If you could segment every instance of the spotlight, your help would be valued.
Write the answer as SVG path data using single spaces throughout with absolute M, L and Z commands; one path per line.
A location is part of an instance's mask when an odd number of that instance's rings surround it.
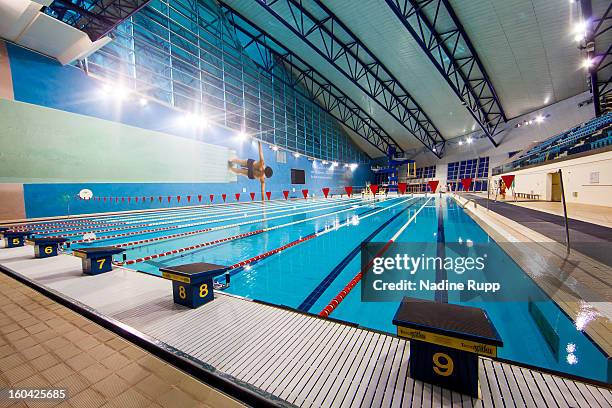
M 580 33 L 575 35 L 574 40 L 576 42 L 580 42 L 585 38 L 585 34 L 584 33 Z
M 295 158 L 299 158 L 300 156 L 301 155 L 297 152 L 294 152 L 293 155 Z
M 582 67 L 587 69 L 593 66 L 594 61 L 590 58 L 585 58 L 582 63 Z
M 240 140 L 243 141 L 247 140 L 249 136 L 244 130 L 241 131 L 237 134 L 239 135 L 237 135 Z
M 271 148 L 273 151 L 277 151 L 279 150 L 278 146 L 273 145 Z
M 580 21 L 575 25 L 573 29 L 573 33 L 578 35 L 582 34 L 582 35 L 586 32 L 587 26 L 586 22 L 584 21 Z
M 104 84 L 100 89 L 99 91 L 101 95 L 101 96 L 105 97 L 111 94 L 111 88 L 108 84 Z
M 120 85 L 113 89 L 112 90 L 112 94 L 116 99 L 120 101 L 127 100 L 129 97 L 130 93 L 129 89 L 126 88 Z
M 469 136 L 466 140 L 467 143 L 470 144 L 472 143 L 472 138 L 470 137 Z
M 432 149 L 433 152 L 435 153 L 437 151 L 435 145 Z
M 322 163 L 323 165 L 327 165 L 329 163 L 327 161 L 323 160 Z
M 148 102 L 146 98 L 140 98 L 139 101 L 140 106 L 144 107 L 147 106 Z
M 544 116 L 540 115 L 539 115 L 535 118 L 535 122 L 538 123 L 542 123 L 544 120 L 545 119 Z
M 358 164 L 356 163 L 351 163 L 349 166 L 352 171 L 353 171 L 358 168 Z
M 460 140 L 458 143 L 459 146 L 462 146 L 463 145 L 463 141 Z

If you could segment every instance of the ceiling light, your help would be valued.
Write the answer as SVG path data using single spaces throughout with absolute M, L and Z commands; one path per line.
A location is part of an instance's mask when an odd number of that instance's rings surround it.
M 120 101 L 125 100 L 129 98 L 130 90 L 120 85 L 111 90 L 112 95 L 118 100 Z
M 463 141 L 460 140 L 458 143 L 460 147 L 461 146 L 463 145 Z
M 467 143 L 470 144 L 472 143 L 472 138 L 470 137 L 469 136 L 466 140 Z
M 238 133 L 238 138 L 242 141 L 244 141 L 248 139 L 249 135 L 243 130 Z
M 582 66 L 584 68 L 590 68 L 593 64 L 593 59 L 589 58 L 585 58 L 583 61 Z
M 586 32 L 587 26 L 586 22 L 585 21 L 581 21 L 577 23 L 576 23 L 574 27 L 573 28 L 573 33 L 576 34 L 582 34 Z
M 535 118 L 535 122 L 538 123 L 542 123 L 544 120 L 544 116 L 540 115 L 539 115 Z
M 323 160 L 322 163 L 323 165 L 327 165 L 329 163 L 325 160 Z
M 358 164 L 356 163 L 351 163 L 350 166 L 349 166 L 352 171 L 354 171 L 358 166 Z
M 146 98 L 140 98 L 139 101 L 140 106 L 145 107 L 143 106 L 147 106 L 148 102 Z
M 297 152 L 293 153 L 293 155 L 295 158 L 299 158 L 300 156 L 301 155 Z
M 273 145 L 272 147 L 271 145 L 271 149 L 274 151 L 278 151 L 279 150 L 278 146 Z

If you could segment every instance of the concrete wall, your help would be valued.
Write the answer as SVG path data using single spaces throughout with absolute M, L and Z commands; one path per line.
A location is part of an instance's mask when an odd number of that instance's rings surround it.
M 551 200 L 551 191 L 552 173 L 562 170 L 566 199 L 568 203 L 575 203 L 606 206 L 612 206 L 612 151 L 572 159 L 507 173 L 515 175 L 515 192 L 522 193 L 540 194 L 542 199 Z M 495 176 L 494 181 L 502 176 Z

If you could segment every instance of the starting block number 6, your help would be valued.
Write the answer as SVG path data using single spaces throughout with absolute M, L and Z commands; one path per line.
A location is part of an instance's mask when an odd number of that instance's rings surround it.
M 437 352 L 433 356 L 433 371 L 438 375 L 446 377 L 452 375 L 454 369 L 454 365 L 453 361 L 450 356 L 444 353 Z M 446 361 L 444 362 L 440 360 Z
M 44 253 L 49 255 L 52 254 L 53 250 L 53 247 L 49 246 L 48 246 L 44 248 Z

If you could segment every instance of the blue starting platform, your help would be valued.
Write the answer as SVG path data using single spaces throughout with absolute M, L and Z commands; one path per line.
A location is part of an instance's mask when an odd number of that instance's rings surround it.
M 410 339 L 410 377 L 478 398 L 479 396 L 479 355 L 497 357 L 497 347 L 503 346 L 502 340 L 484 309 L 405 297 L 395 315 L 392 323 L 397 326 L 397 336 Z
M 214 299 L 213 288 L 213 278 L 224 273 L 228 268 L 225 266 L 207 263 L 191 263 L 163 268 L 159 268 L 163 278 L 172 280 L 173 286 L 173 299 L 175 303 L 192 308 L 196 308 L 209 302 Z
M 20 247 L 24 245 L 26 238 L 33 234 L 28 231 L 12 231 L 8 230 L 0 231 L 1 234 L 5 241 L 5 246 L 8 248 Z
M 83 273 L 91 275 L 94 275 L 110 271 L 112 270 L 112 256 L 124 252 L 124 249 L 108 246 L 110 247 L 97 247 L 81 248 L 73 250 L 73 255 L 82 259 L 82 265 Z
M 50 257 L 57 256 L 59 247 L 62 244 L 68 240 L 66 238 L 54 237 L 43 237 L 39 238 L 30 238 L 26 239 L 26 244 L 34 246 L 35 258 L 46 258 Z

